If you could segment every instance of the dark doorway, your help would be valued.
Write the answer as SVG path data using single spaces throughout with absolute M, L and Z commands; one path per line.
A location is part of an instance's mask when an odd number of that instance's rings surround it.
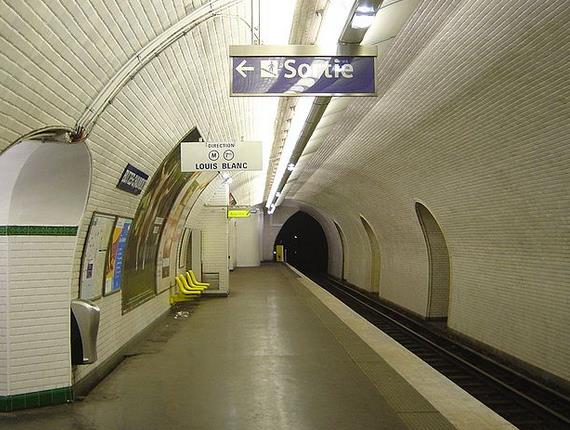
M 320 224 L 312 217 L 305 212 L 299 211 L 287 220 L 280 231 L 275 241 L 275 245 L 283 244 L 286 251 L 286 261 L 290 264 L 306 274 L 315 273 L 327 273 L 328 261 L 328 244 L 323 230 Z

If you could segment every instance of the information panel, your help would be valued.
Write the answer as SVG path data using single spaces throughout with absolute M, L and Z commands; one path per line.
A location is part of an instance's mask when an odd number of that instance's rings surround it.
M 105 262 L 110 240 L 110 236 L 115 222 L 115 217 L 110 215 L 94 213 L 91 222 L 83 254 L 80 287 L 80 298 L 93 300 L 101 297 L 102 288 L 105 271 Z

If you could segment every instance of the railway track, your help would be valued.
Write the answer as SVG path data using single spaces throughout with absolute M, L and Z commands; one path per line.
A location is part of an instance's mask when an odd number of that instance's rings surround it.
M 522 430 L 547 430 L 570 429 L 570 397 L 540 383 L 492 359 L 428 326 L 425 322 L 402 313 L 361 292 L 325 275 L 311 275 L 311 279 L 317 283 L 384 332 L 501 416 Z

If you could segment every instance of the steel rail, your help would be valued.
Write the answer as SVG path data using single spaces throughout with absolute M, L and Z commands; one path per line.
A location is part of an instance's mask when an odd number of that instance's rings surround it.
M 370 298 L 363 294 L 353 289 L 347 291 L 349 287 L 336 285 L 338 281 L 325 278 L 327 287 L 332 288 L 364 306 L 374 313 L 383 318 L 388 320 L 402 329 L 407 333 L 419 339 L 438 351 L 458 362 L 482 376 L 492 381 L 503 388 L 563 422 L 570 426 L 570 418 L 562 414 L 496 377 L 490 373 L 482 369 L 460 356 L 437 344 L 437 343 L 412 329 L 394 318 L 382 312 L 375 307 L 355 296 L 355 294 L 372 302 L 376 305 L 380 306 L 417 325 L 420 324 L 411 318 Z M 475 355 L 480 359 L 499 367 L 504 371 L 524 379 L 528 383 L 539 389 L 548 391 L 562 401 L 570 402 L 570 399 L 562 394 L 556 392 L 549 387 L 544 386 L 531 379 L 472 349 L 447 338 L 443 337 L 445 341 L 466 350 Z M 432 335 L 442 338 L 442 336 L 432 332 Z M 322 284 L 321 286 L 326 289 Z

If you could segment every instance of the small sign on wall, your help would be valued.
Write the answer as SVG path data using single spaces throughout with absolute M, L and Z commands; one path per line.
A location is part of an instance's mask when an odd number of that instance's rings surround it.
M 230 218 L 245 218 L 250 217 L 251 213 L 249 209 L 228 209 L 227 212 L 227 217 Z
M 284 262 L 285 260 L 285 255 L 284 246 L 282 245 L 276 245 L 275 247 L 275 251 L 276 261 L 279 262 Z
M 127 164 L 119 181 L 116 187 L 124 191 L 137 195 L 141 193 L 148 179 L 148 175 L 130 164 Z

